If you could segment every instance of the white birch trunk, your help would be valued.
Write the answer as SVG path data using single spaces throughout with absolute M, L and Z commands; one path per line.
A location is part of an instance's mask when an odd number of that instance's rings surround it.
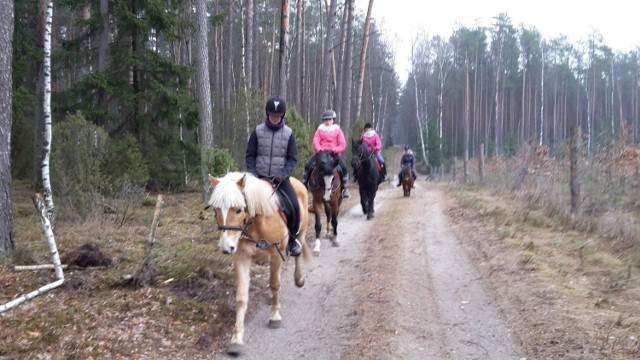
M 44 234 L 48 244 L 53 264 L 55 269 L 55 273 L 57 280 L 27 294 L 21 296 L 7 303 L 0 306 L 0 313 L 10 309 L 62 284 L 64 281 L 64 276 L 62 267 L 53 232 L 52 226 L 50 222 L 48 211 L 39 194 L 35 194 L 32 199 L 38 211 L 42 225 L 44 230 Z
M 540 124 L 539 141 L 539 145 L 542 145 L 543 141 L 544 125 L 544 66 L 545 62 L 544 55 L 544 43 L 542 43 L 541 46 L 542 57 L 541 66 L 542 67 L 541 72 L 541 101 L 540 112 L 541 120 Z
M 44 117 L 44 142 L 43 146 L 44 154 L 41 165 L 46 208 L 49 220 L 53 228 L 54 220 L 54 207 L 50 177 L 49 166 L 51 150 L 52 132 L 51 97 L 51 40 L 52 24 L 53 2 L 49 0 L 47 6 L 45 24 L 44 49 L 44 99 L 43 103 Z

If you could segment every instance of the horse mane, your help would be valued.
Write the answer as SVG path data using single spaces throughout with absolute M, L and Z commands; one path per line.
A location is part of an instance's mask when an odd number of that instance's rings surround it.
M 246 208 L 250 216 L 263 215 L 267 216 L 276 213 L 280 207 L 278 196 L 274 194 L 274 190 L 267 182 L 257 178 L 249 173 L 235 172 L 231 172 L 219 179 L 220 182 L 214 187 L 207 205 L 217 208 Z M 244 188 L 242 191 L 238 186 L 237 182 L 246 175 Z

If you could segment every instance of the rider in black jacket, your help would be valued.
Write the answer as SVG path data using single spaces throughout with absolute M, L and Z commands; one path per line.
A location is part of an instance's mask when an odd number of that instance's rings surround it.
M 404 154 L 402 155 L 401 162 L 401 167 L 406 164 L 409 164 L 411 169 L 412 174 L 414 181 L 418 178 L 417 177 L 415 170 L 415 158 L 413 153 L 409 147 L 407 144 L 404 149 Z M 396 184 L 397 187 L 401 186 L 402 177 L 401 172 L 398 175 L 398 180 L 399 178 L 398 184 Z

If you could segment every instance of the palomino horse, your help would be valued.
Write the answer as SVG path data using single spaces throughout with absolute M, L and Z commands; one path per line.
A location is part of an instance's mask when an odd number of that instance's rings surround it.
M 248 173 L 231 172 L 219 179 L 210 175 L 210 179 L 213 189 L 207 205 L 215 209 L 218 228 L 221 232 L 218 245 L 222 253 L 234 253 L 234 268 L 236 276 L 236 319 L 234 331 L 227 352 L 233 355 L 240 354 L 243 346 L 244 322 L 247 309 L 252 258 L 259 252 L 266 251 L 270 256 L 270 270 L 269 283 L 272 297 L 270 317 L 268 327 L 278 329 L 281 325 L 280 302 L 281 268 L 285 257 L 289 231 L 279 211 L 280 207 L 279 200 L 269 182 L 259 179 Z M 297 237 L 302 245 L 304 261 L 309 261 L 311 256 L 305 240 L 308 218 L 307 211 L 301 213 L 300 229 Z M 298 179 L 289 178 L 295 190 L 301 209 L 308 208 L 308 195 L 305 187 Z M 305 284 L 300 265 L 300 257 L 295 257 L 294 279 L 296 286 L 301 287 Z
M 321 243 L 320 236 L 322 226 L 320 213 L 323 205 L 327 221 L 327 237 L 329 237 L 333 246 L 339 246 L 337 235 L 338 218 L 339 214 L 340 206 L 342 202 L 341 183 L 341 176 L 336 167 L 338 164 L 338 159 L 334 159 L 330 150 L 321 150 L 316 157 L 315 166 L 310 175 L 309 186 L 312 196 L 312 209 L 315 216 L 315 232 L 316 238 L 314 246 L 314 255 L 319 256 Z
M 382 181 L 382 176 L 381 172 L 378 168 L 377 162 L 373 153 L 369 151 L 367 144 L 360 140 L 356 141 L 352 139 L 352 157 L 351 164 L 358 181 L 359 187 L 360 199 L 363 213 L 367 215 L 367 220 L 374 218 L 374 202 L 377 190 L 379 185 Z
M 414 183 L 414 178 L 412 172 L 411 166 L 407 164 L 403 164 L 405 165 L 402 165 L 401 176 L 401 182 L 403 190 L 404 195 L 405 197 L 409 197 Z

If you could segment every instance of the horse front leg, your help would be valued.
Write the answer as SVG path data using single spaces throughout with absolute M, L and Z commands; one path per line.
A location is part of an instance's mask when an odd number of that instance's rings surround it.
M 250 273 L 251 259 L 249 255 L 240 253 L 236 253 L 236 256 L 234 260 L 234 268 L 236 276 L 236 320 L 233 335 L 227 350 L 227 353 L 231 355 L 239 355 L 242 351 L 243 346 L 244 324 L 248 301 L 250 278 Z
M 270 272 L 269 283 L 272 297 L 271 302 L 271 314 L 269 320 L 268 327 L 274 329 L 282 327 L 282 318 L 280 312 L 281 307 L 280 298 L 281 277 L 282 259 L 275 251 L 271 253 L 270 266 Z
M 315 224 L 315 240 L 313 252 L 315 256 L 320 256 L 320 251 L 321 243 L 320 236 L 322 228 L 321 218 L 320 213 L 320 206 L 314 202 Z
M 375 212 L 374 207 L 375 191 L 374 189 L 368 196 L 368 207 L 367 220 L 370 220 L 374 218 L 374 214 Z
M 338 215 L 336 212 L 332 212 L 331 216 L 332 234 L 331 238 L 332 242 L 332 246 L 336 247 L 340 246 L 337 234 L 338 219 Z
M 324 205 L 325 214 L 326 218 L 326 225 L 327 223 L 326 230 L 326 236 L 327 238 L 331 238 L 332 232 L 332 227 L 331 229 L 332 223 L 332 217 L 331 204 L 327 201 Z
M 360 201 L 363 213 L 364 215 L 368 214 L 367 195 L 367 191 L 361 187 L 359 191 L 360 195 Z

